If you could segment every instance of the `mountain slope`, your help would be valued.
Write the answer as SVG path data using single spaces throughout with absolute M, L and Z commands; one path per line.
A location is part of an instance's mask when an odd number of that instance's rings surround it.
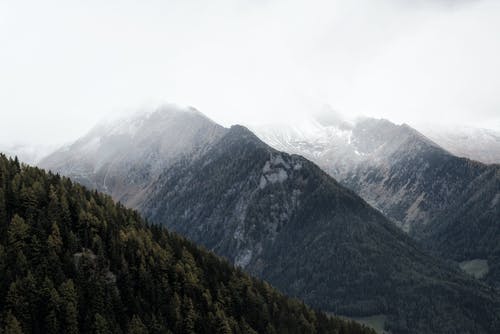
M 162 170 L 182 158 L 192 157 L 202 153 L 211 143 L 217 140 L 223 134 L 225 129 L 212 121 L 193 108 L 182 108 L 171 105 L 165 105 L 153 112 L 139 114 L 112 122 L 100 124 L 93 129 L 86 135 L 71 145 L 61 149 L 41 160 L 38 166 L 63 174 L 88 187 L 111 194 L 113 198 L 131 207 L 135 206 L 141 199 L 142 190 L 154 180 Z
M 326 124 L 315 121 L 297 128 L 284 126 L 256 129 L 261 138 L 275 147 L 289 152 L 302 154 L 314 161 L 343 184 L 353 190 L 402 228 L 434 250 L 457 261 L 464 261 L 478 258 L 487 260 L 493 268 L 500 266 L 497 255 L 500 242 L 500 166 L 485 164 L 454 156 L 415 130 L 406 125 L 396 125 L 386 120 L 362 119 L 349 126 L 336 122 Z M 500 283 L 498 275 L 492 271 L 493 281 Z
M 465 157 L 474 160 L 482 162 L 487 164 L 500 163 L 500 132 L 494 130 L 468 127 L 447 127 L 423 124 L 416 128 L 441 146 L 455 155 L 461 157 Z
M 167 169 L 147 191 L 146 200 L 139 208 L 151 221 L 163 224 L 226 257 L 246 270 L 267 280 L 288 294 L 296 296 L 321 309 L 339 314 L 354 315 L 387 314 L 389 329 L 399 333 L 443 333 L 456 331 L 471 332 L 493 332 L 499 328 L 498 295 L 447 264 L 426 254 L 407 236 L 355 194 L 342 186 L 309 161 L 299 156 L 279 152 L 266 145 L 245 128 L 236 125 L 202 156 L 195 160 L 182 161 Z
M 297 301 L 288 299 L 265 283 L 251 278 L 210 253 L 201 250 L 189 242 L 158 227 L 150 227 L 134 212 L 114 203 L 108 196 L 88 191 L 66 179 L 46 173 L 39 169 L 20 165 L 0 154 L 0 307 L 0 332 L 9 333 L 262 333 L 373 333 L 357 324 L 329 317 L 322 313 L 313 311 Z
M 303 133 L 302 128 L 272 127 L 261 130 L 257 129 L 257 134 L 266 142 L 271 143 L 273 147 L 293 153 L 301 154 L 315 162 L 336 179 L 354 191 L 394 221 L 407 232 L 415 225 L 426 222 L 429 215 L 444 198 L 444 194 L 433 194 L 432 198 L 426 199 L 424 193 L 431 190 L 425 183 L 428 178 L 423 177 L 428 168 L 428 160 L 439 161 L 450 156 L 447 152 L 411 128 L 406 125 L 398 126 L 386 120 L 363 119 L 348 127 L 340 128 L 336 123 L 325 125 L 312 121 L 308 129 L 313 128 L 309 133 Z
M 451 206 L 443 210 L 429 223 L 414 234 L 428 247 L 458 261 L 468 261 L 479 259 L 485 261 L 489 268 L 484 277 L 490 283 L 500 288 L 500 165 L 492 165 L 487 168 L 483 165 L 466 159 L 461 159 L 465 167 L 461 170 L 467 170 L 468 164 L 480 164 L 479 168 L 487 169 L 463 189 Z

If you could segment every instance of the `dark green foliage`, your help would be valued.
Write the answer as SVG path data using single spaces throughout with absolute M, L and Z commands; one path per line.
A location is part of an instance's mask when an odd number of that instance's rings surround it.
M 5 324 L 3 333 L 8 334 L 22 334 L 23 332 L 20 324 L 18 320 L 13 316 L 11 312 L 8 312 L 4 319 Z
M 303 303 L 285 297 L 265 283 L 250 277 L 209 252 L 203 251 L 190 242 L 159 227 L 149 226 L 133 211 L 113 202 L 110 197 L 89 191 L 67 179 L 19 164 L 0 155 L 0 230 L 5 232 L 0 234 L 0 333 L 7 333 L 206 333 L 368 333 L 373 332 L 357 324 L 326 316 L 307 307 Z

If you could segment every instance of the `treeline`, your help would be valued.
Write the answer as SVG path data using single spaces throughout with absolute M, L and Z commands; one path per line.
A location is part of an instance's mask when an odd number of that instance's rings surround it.
M 214 255 L 197 247 L 190 242 L 160 227 L 150 226 L 135 212 L 113 202 L 110 197 L 96 192 L 91 192 L 67 179 L 19 163 L 0 154 L 0 333 L 236 333 L 373 333 L 373 331 L 353 322 L 349 322 L 312 310 L 299 301 L 285 297 L 264 282 L 250 277 Z

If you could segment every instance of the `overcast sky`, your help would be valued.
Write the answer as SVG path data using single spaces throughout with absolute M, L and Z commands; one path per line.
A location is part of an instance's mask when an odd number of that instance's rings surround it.
M 450 122 L 500 129 L 500 0 L 349 0 L 339 1 L 247 0 L 176 1 L 158 0 L 76 1 L 0 0 L 0 143 L 32 142 L 51 144 L 66 142 L 79 136 L 107 114 L 143 108 L 165 102 L 191 105 L 224 125 L 239 123 L 267 123 L 316 111 L 326 104 L 347 115 L 365 115 L 412 123 L 420 121 Z

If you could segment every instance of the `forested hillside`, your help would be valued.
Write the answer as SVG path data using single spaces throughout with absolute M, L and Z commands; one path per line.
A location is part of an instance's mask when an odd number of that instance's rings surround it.
M 259 333 L 368 333 L 372 332 L 357 324 L 329 317 L 322 313 L 311 310 L 302 303 L 285 297 L 264 282 L 251 278 L 214 255 L 159 227 L 148 226 L 135 212 L 113 202 L 109 196 L 89 191 L 65 178 L 23 165 L 0 154 L 0 333 Z

